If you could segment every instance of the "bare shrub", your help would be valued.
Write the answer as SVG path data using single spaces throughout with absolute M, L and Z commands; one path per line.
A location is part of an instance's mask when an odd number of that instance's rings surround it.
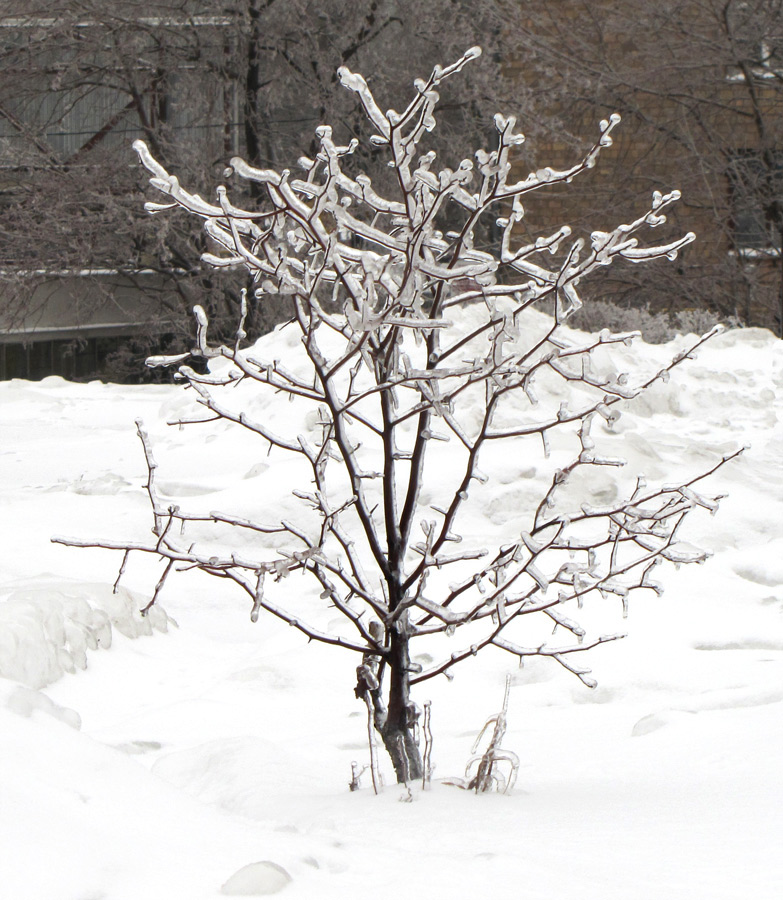
M 663 244 L 643 246 L 639 235 L 662 223 L 678 193 L 654 194 L 650 208 L 612 230 L 574 239 L 567 225 L 522 245 L 517 238 L 525 196 L 550 184 L 566 184 L 594 165 L 620 117 L 601 122 L 596 142 L 585 157 L 566 170 L 541 169 L 511 181 L 511 155 L 524 139 L 511 116 L 496 115 L 492 149 L 481 149 L 455 169 L 439 168 L 425 145 L 435 122 L 439 85 L 481 54 L 475 47 L 454 63 L 417 82 L 403 112 L 383 112 L 363 76 L 339 69 L 341 84 L 354 94 L 373 130 L 369 142 L 386 152 L 397 187 L 394 196 L 381 196 L 366 175 L 349 171 L 356 143 L 337 145 L 328 125 L 317 129 L 318 153 L 298 160 L 301 174 L 254 167 L 235 157 L 226 176 L 256 185 L 253 208 L 235 206 L 223 185 L 212 203 L 189 191 L 138 141 L 135 147 L 163 201 L 146 204 L 152 214 L 180 208 L 200 218 L 216 250 L 203 256 L 215 268 L 245 267 L 256 281 L 255 302 L 285 295 L 299 345 L 283 360 L 243 346 L 241 322 L 234 343 L 210 345 L 207 316 L 197 308 L 198 340 L 191 357 L 223 361 L 203 375 L 183 356 L 151 358 L 150 366 L 174 365 L 204 411 L 189 421 L 216 418 L 253 434 L 265 449 L 300 460 L 310 482 L 290 485 L 301 506 L 301 519 L 191 513 L 159 496 L 152 447 L 141 426 L 154 522 L 152 539 L 116 542 L 67 539 L 67 543 L 157 555 L 167 562 L 150 607 L 173 571 L 186 568 L 233 581 L 246 595 L 254 622 L 262 610 L 290 624 L 308 638 L 356 655 L 356 697 L 366 704 L 402 783 L 426 776 L 417 736 L 420 711 L 411 690 L 492 647 L 520 660 L 547 656 L 592 687 L 591 671 L 577 660 L 586 651 L 623 635 L 587 633 L 574 617 L 581 606 L 600 593 L 625 606 L 632 591 L 660 591 L 653 573 L 662 562 L 699 563 L 707 554 L 679 540 L 682 523 L 694 508 L 717 509 L 717 499 L 698 492 L 699 482 L 725 462 L 660 487 L 630 478 L 618 499 L 602 507 L 579 500 L 580 478 L 614 472 L 624 461 L 602 454 L 591 431 L 598 422 L 613 423 L 621 405 L 667 375 L 711 335 L 699 339 L 661 370 L 635 379 L 601 361 L 636 335 L 606 332 L 579 342 L 562 326 L 581 305 L 579 283 L 620 257 L 638 263 L 675 255 L 694 235 Z M 538 459 L 564 433 L 574 448 L 566 458 L 559 443 L 552 472 L 529 505 L 514 510 L 499 536 L 469 530 L 485 501 L 484 484 L 508 472 L 511 459 Z M 303 432 L 252 414 L 247 390 L 312 408 L 314 424 Z M 286 590 L 285 576 L 299 570 L 312 578 L 325 606 L 340 611 L 345 628 L 325 628 L 298 589 Z M 497 255 L 475 247 L 473 239 L 482 217 L 495 215 L 502 235 Z M 412 646 L 428 643 L 433 661 L 424 667 L 413 659 Z M 268 535 L 288 543 L 276 552 L 265 543 Z M 204 521 L 212 524 L 213 542 L 204 533 Z M 551 319 L 530 309 L 547 306 Z

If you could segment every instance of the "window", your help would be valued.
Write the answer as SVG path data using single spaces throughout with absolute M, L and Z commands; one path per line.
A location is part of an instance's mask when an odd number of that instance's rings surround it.
M 101 24 L 80 23 L 68 33 L 48 19 L 28 20 L 24 26 L 15 20 L 0 19 L 0 66 L 5 73 L 0 92 L 0 166 L 21 166 L 36 158 L 46 164 L 72 164 L 96 148 L 125 150 L 133 139 L 144 136 L 143 126 L 175 135 L 213 155 L 223 150 L 233 106 L 231 89 L 213 71 L 226 52 L 226 35 L 221 21 L 159 23 L 155 20 L 139 20 L 135 29 L 129 22 L 123 44 L 113 46 L 110 32 Z M 194 41 L 194 26 L 210 26 L 199 30 L 199 42 Z
M 62 162 L 66 162 L 83 148 L 98 139 L 104 141 L 105 145 L 116 145 L 123 140 L 130 140 L 142 135 L 133 100 L 110 87 L 96 86 L 77 86 L 69 89 L 54 91 L 43 88 L 40 93 L 4 103 L 0 120 L 0 135 L 12 159 L 23 152 L 27 141 L 37 138 L 53 151 Z

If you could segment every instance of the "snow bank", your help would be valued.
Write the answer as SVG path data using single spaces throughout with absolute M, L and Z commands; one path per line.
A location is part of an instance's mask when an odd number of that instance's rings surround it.
M 687 538 L 716 552 L 704 566 L 666 572 L 663 597 L 638 597 L 622 626 L 629 638 L 598 651 L 589 659 L 600 686 L 591 692 L 549 660 L 534 660 L 514 670 L 504 747 L 519 754 L 522 765 L 513 795 L 480 797 L 438 784 L 402 804 L 384 759 L 388 787 L 375 798 L 365 772 L 361 791 L 348 792 L 352 761 L 367 763 L 365 710 L 352 695 L 355 660 L 312 645 L 272 618 L 249 625 L 249 604 L 225 583 L 184 573 L 167 581 L 161 601 L 183 627 L 164 641 L 125 640 L 164 629 L 171 620 L 137 613 L 160 569 L 131 562 L 118 595 L 111 594 L 120 554 L 50 545 L 49 534 L 137 539 L 149 530 L 145 467 L 133 420 L 141 416 L 154 441 L 161 492 L 207 508 L 279 515 L 295 508 L 285 456 L 220 423 L 173 430 L 164 421 L 192 413 L 192 396 L 177 387 L 0 383 L 0 513 L 5 523 L 0 587 L 0 675 L 0 720 L 0 894 L 22 900 L 208 900 L 268 893 L 290 876 L 280 895 L 293 900 L 361 898 L 372 884 L 378 897 L 397 897 L 413 890 L 431 899 L 490 896 L 502 900 L 562 897 L 583 900 L 775 900 L 782 896 L 783 773 L 777 752 L 783 741 L 783 466 L 783 342 L 752 328 L 718 336 L 639 404 L 631 404 L 615 427 L 594 429 L 603 444 L 658 481 L 697 471 L 731 447 L 749 442 L 751 449 L 711 479 L 710 489 L 727 495 L 717 516 L 694 516 Z M 509 659 L 488 654 L 417 691 L 416 700 L 432 700 L 436 779 L 462 774 L 477 731 L 501 701 Z M 479 491 L 464 533 L 492 540 L 534 500 L 550 464 L 533 445 L 497 464 L 500 477 Z M 681 337 L 668 345 L 619 347 L 612 366 L 654 372 L 689 344 Z M 268 335 L 256 351 L 295 368 L 300 351 L 294 328 Z M 313 428 L 306 403 L 284 404 L 282 425 Z M 299 578 L 280 585 L 308 609 L 324 607 Z M 449 470 L 446 463 L 424 485 L 434 503 Z M 542 404 L 558 402 L 544 378 L 537 385 Z M 271 402 L 253 398 L 254 416 L 271 416 Z M 90 662 L 79 678 L 59 677 Z

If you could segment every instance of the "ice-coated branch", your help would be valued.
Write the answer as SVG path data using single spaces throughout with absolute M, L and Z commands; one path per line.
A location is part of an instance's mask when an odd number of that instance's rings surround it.
M 320 630 L 281 606 L 258 594 L 256 590 L 258 572 L 268 572 L 279 579 L 300 568 L 307 568 L 307 554 L 301 554 L 291 559 L 279 559 L 268 562 L 256 560 L 244 560 L 234 555 L 226 557 L 209 556 L 193 551 L 177 549 L 168 543 L 149 545 L 139 543 L 98 540 L 86 540 L 62 536 L 52 536 L 52 542 L 74 547 L 116 550 L 121 549 L 129 553 L 134 551 L 158 556 L 167 560 L 166 568 L 156 587 L 152 600 L 145 608 L 146 611 L 156 602 L 161 589 L 171 571 L 197 568 L 207 574 L 231 579 L 250 595 L 257 607 L 263 609 L 303 633 L 310 639 L 363 653 L 367 651 L 367 645 Z M 257 576 L 252 580 L 249 575 Z

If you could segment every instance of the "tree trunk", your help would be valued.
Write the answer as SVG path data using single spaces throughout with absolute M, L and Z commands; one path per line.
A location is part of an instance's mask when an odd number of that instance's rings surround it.
M 388 706 L 385 721 L 379 730 L 394 767 L 398 783 L 405 783 L 420 779 L 424 773 L 421 755 L 416 738 L 419 710 L 410 698 L 409 622 L 407 612 L 396 621 L 390 633 L 390 655 L 388 659 L 390 678 Z

